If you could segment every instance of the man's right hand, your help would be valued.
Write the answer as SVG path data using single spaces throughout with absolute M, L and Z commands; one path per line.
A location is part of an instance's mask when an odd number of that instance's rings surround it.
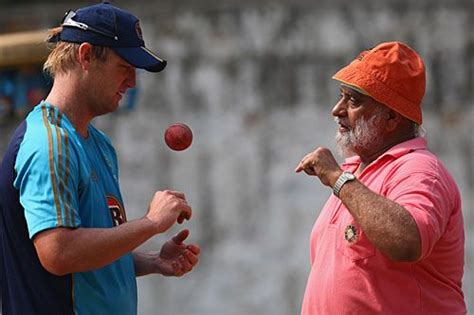
M 150 203 L 147 215 L 146 216 L 149 220 L 156 224 L 157 228 L 157 233 L 162 233 L 168 230 L 175 222 L 182 223 L 184 219 L 189 220 L 192 214 L 192 209 L 187 203 L 185 196 L 183 193 L 175 191 L 166 190 L 164 191 L 159 191 L 155 193 Z
M 323 184 L 332 188 L 339 177 L 343 171 L 340 167 L 330 150 L 326 148 L 322 147 L 318 147 L 313 151 L 307 154 L 299 163 L 295 170 L 298 173 L 302 171 L 311 176 L 317 176 Z

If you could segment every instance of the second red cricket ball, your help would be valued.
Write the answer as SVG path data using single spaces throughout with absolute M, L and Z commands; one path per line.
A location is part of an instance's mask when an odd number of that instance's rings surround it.
M 169 126 L 166 130 L 164 136 L 165 143 L 173 150 L 177 151 L 181 151 L 187 149 L 191 144 L 193 139 L 193 135 L 191 130 L 186 124 L 182 123 L 176 123 Z

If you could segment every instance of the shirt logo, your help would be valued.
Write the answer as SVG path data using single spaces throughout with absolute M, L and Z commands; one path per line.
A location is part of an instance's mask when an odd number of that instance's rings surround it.
M 127 221 L 126 216 L 123 205 L 120 203 L 118 199 L 113 196 L 109 195 L 107 197 L 106 196 L 109 209 L 114 226 L 117 226 L 122 224 L 126 222 Z
M 345 235 L 345 240 L 351 243 L 355 242 L 357 239 L 357 230 L 355 226 L 353 225 L 349 225 L 345 228 L 344 237 Z

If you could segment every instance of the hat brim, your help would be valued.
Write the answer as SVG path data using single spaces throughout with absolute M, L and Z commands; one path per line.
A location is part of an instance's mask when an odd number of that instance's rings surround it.
M 151 72 L 159 72 L 163 70 L 166 66 L 167 62 L 159 57 L 151 51 L 143 46 L 138 47 L 109 47 L 112 49 L 121 57 L 129 63 L 137 68 L 144 69 Z

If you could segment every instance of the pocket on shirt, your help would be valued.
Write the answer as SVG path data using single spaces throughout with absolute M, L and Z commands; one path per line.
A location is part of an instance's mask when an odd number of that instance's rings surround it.
M 349 222 L 341 224 L 335 226 L 336 230 L 336 242 L 337 250 L 343 255 L 349 259 L 354 262 L 369 258 L 375 255 L 375 247 L 370 241 L 357 223 L 349 221 Z

